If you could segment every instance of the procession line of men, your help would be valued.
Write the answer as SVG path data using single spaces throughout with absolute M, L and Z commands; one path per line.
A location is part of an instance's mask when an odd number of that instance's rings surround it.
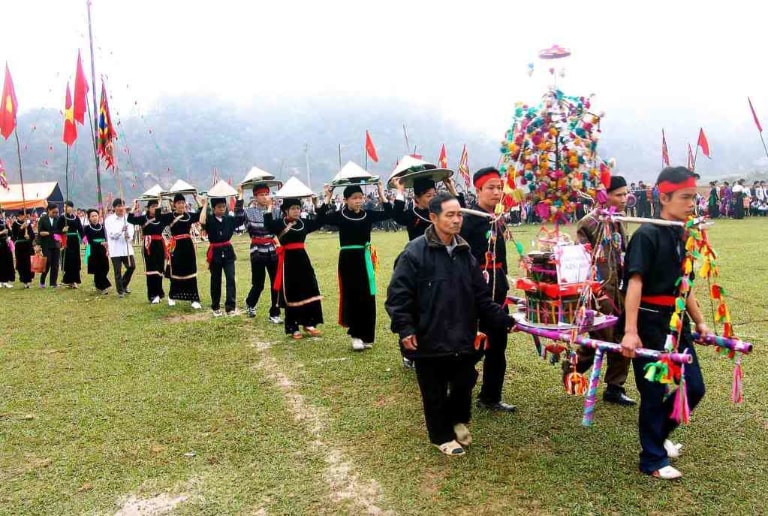
M 244 224 L 250 236 L 251 287 L 246 300 L 246 313 L 253 318 L 268 274 L 270 280 L 269 321 L 280 324 L 280 308 L 284 309 L 284 331 L 294 340 L 322 335 L 317 326 L 323 323 L 322 297 L 305 242 L 308 234 L 326 225 L 339 227 L 339 324 L 347 329 L 353 351 L 371 349 L 375 338 L 377 256 L 371 241 L 371 225 L 392 218 L 407 228 L 410 241 L 396 261 L 385 304 L 406 364 L 414 364 L 430 441 L 448 456 L 462 455 L 473 440 L 469 430 L 472 392 L 479 376 L 474 366 L 483 359 L 483 382 L 475 404 L 480 408 L 511 413 L 517 408 L 501 400 L 506 369 L 507 334 L 514 325 L 506 307 L 507 292 L 506 226 L 500 221 L 489 225 L 487 217 L 461 216 L 464 202 L 448 179 L 448 193 L 437 193 L 435 182 L 423 178 L 414 184 L 414 205 L 407 209 L 401 183 L 394 203 L 384 202 L 383 211 L 362 209 L 365 198 L 359 185 L 344 188 L 344 204 L 337 212 L 330 209 L 333 188 L 326 188 L 325 202 L 317 207 L 315 219 L 302 219 L 300 198 L 284 199 L 278 211 L 274 209 L 268 186 L 256 184 L 252 203 L 244 210 L 241 188 L 233 215 L 228 214 L 225 198 L 202 199 L 200 213 L 189 212 L 183 194 L 174 197 L 172 213 L 160 214 L 158 201 L 150 199 L 143 214 L 137 201 L 129 215 L 121 199 L 113 201 L 114 212 L 100 225 L 98 211 L 89 209 L 85 226 L 73 214 L 73 204 L 67 201 L 63 217 L 53 204 L 40 219 L 36 237 L 22 212 L 10 229 L 0 226 L 0 275 L 0 283 L 8 284 L 8 238 L 14 240 L 19 277 L 28 288 L 33 278 L 28 269 L 34 241 L 48 260 L 39 285 L 57 286 L 59 257 L 63 255 L 64 283 L 75 288 L 80 284 L 80 242 L 85 237 L 87 270 L 99 291 L 106 292 L 110 285 L 107 276 L 111 262 L 118 296 L 127 295 L 135 264 L 133 248 L 134 224 L 142 228 L 148 302 L 156 305 L 164 298 L 163 277 L 170 278 L 168 305 L 184 300 L 201 309 L 192 228 L 198 221 L 208 234 L 207 262 L 211 272 L 211 307 L 215 316 L 221 316 L 221 278 L 226 282 L 224 309 L 229 316 L 236 312 L 235 253 L 231 240 L 236 228 Z M 620 316 L 616 331 L 595 336 L 623 344 L 624 357 L 609 357 L 605 400 L 622 405 L 633 405 L 623 388 L 636 347 L 663 349 L 683 257 L 681 228 L 643 224 L 627 245 L 625 229 L 618 222 L 610 231 L 618 235 L 599 256 L 598 271 L 606 292 L 602 309 Z M 681 475 L 668 461 L 679 456 L 680 447 L 667 439 L 676 425 L 669 418 L 673 403 L 664 397 L 663 386 L 644 380 L 644 360 L 634 359 L 635 379 L 641 395 L 639 425 L 641 447 L 640 468 L 644 472 L 667 480 Z M 696 193 L 695 176 L 683 167 L 663 169 L 658 179 L 661 218 L 683 221 L 694 211 Z M 479 169 L 472 178 L 478 197 L 471 209 L 493 214 L 503 195 L 502 177 L 496 167 Z M 689 332 L 684 332 L 680 343 L 695 359 L 685 370 L 690 406 L 695 407 L 705 391 Z M 604 245 L 595 211 L 578 223 L 579 239 L 593 246 Z M 614 176 L 607 193 L 611 206 L 621 211 L 626 204 L 627 188 L 624 179 Z M 687 315 L 701 333 L 709 333 L 692 293 L 687 300 Z M 581 353 L 577 364 L 581 373 L 592 365 L 589 353 Z M 485 343 L 477 339 L 478 331 L 487 337 Z M 162 234 L 167 230 L 172 235 L 168 243 Z M 379 182 L 379 197 L 386 199 Z

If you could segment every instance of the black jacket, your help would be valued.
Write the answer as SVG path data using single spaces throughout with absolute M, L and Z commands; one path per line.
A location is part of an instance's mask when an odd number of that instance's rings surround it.
M 399 335 L 401 340 L 410 335 L 417 335 L 417 351 L 402 350 L 408 358 L 442 357 L 475 354 L 474 343 L 479 319 L 490 326 L 509 329 L 512 325 L 512 320 L 491 298 L 489 289 L 466 241 L 457 235 L 457 245 L 450 256 L 445 245 L 437 238 L 434 228 L 430 225 L 424 235 L 411 241 L 397 259 L 394 272 L 389 285 L 385 307 L 391 319 L 391 330 Z

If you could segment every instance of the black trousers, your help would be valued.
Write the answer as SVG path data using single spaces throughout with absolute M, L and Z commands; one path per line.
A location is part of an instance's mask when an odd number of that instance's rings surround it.
M 250 291 L 246 299 L 247 306 L 255 308 L 264 289 L 266 276 L 268 272 L 270 278 L 269 289 L 271 296 L 271 303 L 269 313 L 269 317 L 275 317 L 280 315 L 280 309 L 278 305 L 278 292 L 271 288 L 275 278 L 277 270 L 277 263 L 254 259 L 254 255 L 258 254 L 258 251 L 251 254 L 251 269 L 252 275 Z
M 136 267 L 134 256 L 124 256 L 122 257 L 112 257 L 111 260 L 114 271 L 116 289 L 118 294 L 125 293 L 125 289 L 128 288 L 130 282 L 134 271 Z M 124 264 L 126 268 L 125 274 L 122 273 L 122 268 Z
M 488 348 L 485 352 L 483 367 L 483 383 L 478 398 L 485 403 L 493 404 L 501 401 L 503 384 L 507 366 L 506 353 L 508 334 L 504 328 L 489 328 L 481 324 L 479 330 L 488 336 Z M 507 291 L 500 292 L 497 284 L 494 301 L 503 306 Z M 504 307 L 504 311 L 508 313 L 508 309 Z
M 57 284 L 59 269 L 60 257 L 61 253 L 59 248 L 44 248 L 42 251 L 43 255 L 47 258 L 46 269 L 40 278 L 40 284 L 44 286 L 46 278 L 50 273 L 50 286 L 56 286 Z
M 457 423 L 469 423 L 471 416 L 471 405 L 472 391 L 476 383 L 478 376 L 475 366 L 477 359 L 472 356 L 463 356 L 459 357 L 415 359 L 416 374 L 422 397 L 425 419 L 430 441 L 438 445 L 451 441 L 456 438 L 453 427 Z
M 226 284 L 226 288 L 225 309 L 227 312 L 235 310 L 236 306 L 235 260 L 228 260 L 224 261 L 213 261 L 210 265 L 211 278 L 210 291 L 212 302 L 212 310 L 220 310 L 221 288 L 222 272 L 224 273 Z

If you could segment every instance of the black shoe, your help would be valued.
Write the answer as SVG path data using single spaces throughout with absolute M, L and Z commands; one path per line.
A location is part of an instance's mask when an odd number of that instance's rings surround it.
M 125 288 L 123 293 L 126 294 L 130 294 L 131 292 L 131 290 L 130 289 L 126 287 L 127 288 Z
M 475 405 L 479 408 L 495 411 L 512 413 L 516 412 L 517 408 L 516 406 L 499 401 L 494 403 L 488 403 L 478 399 Z
M 605 391 L 603 397 L 603 401 L 610 403 L 615 404 L 622 406 L 633 406 L 637 404 L 637 402 L 631 398 L 626 395 L 623 391 L 619 390 L 609 390 L 611 389 Z
M 403 357 L 403 367 L 406 369 L 411 370 L 415 370 L 415 365 L 414 361 L 405 357 Z

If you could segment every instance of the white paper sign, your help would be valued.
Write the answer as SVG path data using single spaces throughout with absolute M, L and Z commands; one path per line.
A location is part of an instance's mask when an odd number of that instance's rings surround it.
M 590 256 L 587 252 L 583 245 L 576 244 L 574 245 L 563 245 L 555 247 L 555 254 L 558 279 L 559 284 L 568 284 L 585 282 L 589 276 L 591 264 Z

